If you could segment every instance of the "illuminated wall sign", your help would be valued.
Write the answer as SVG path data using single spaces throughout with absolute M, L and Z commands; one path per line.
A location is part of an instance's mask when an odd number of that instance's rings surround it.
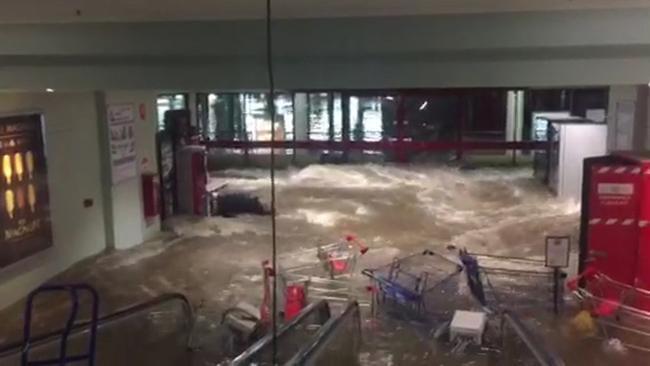
M 44 148 L 42 116 L 37 114 L 0 117 L 0 155 L 1 159 L 0 184 L 0 267 L 4 267 L 52 246 L 52 238 L 47 180 L 47 168 Z

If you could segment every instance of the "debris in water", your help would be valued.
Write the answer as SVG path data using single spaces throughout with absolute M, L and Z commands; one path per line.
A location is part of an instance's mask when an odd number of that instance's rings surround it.
M 606 353 L 611 353 L 620 354 L 622 355 L 627 354 L 628 349 L 627 348 L 620 339 L 616 338 L 610 338 L 606 340 L 605 340 L 603 344 L 603 348 Z
M 445 322 L 444 322 L 435 330 L 433 335 L 434 337 L 434 339 L 439 339 L 443 336 L 447 334 L 448 334 L 449 330 L 450 323 L 451 322 L 447 321 Z
M 596 325 L 591 315 L 588 311 L 584 310 L 578 313 L 570 322 L 571 326 L 580 338 L 586 338 L 595 336 L 597 333 Z

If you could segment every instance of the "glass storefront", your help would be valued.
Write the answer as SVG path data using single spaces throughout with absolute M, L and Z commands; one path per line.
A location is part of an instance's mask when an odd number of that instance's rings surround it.
M 166 111 L 173 110 L 188 109 L 188 98 L 187 94 L 178 93 L 176 94 L 162 94 L 157 97 L 157 104 L 158 126 L 159 131 L 164 129 L 164 116 Z
M 384 101 L 388 102 L 391 100 L 378 96 L 367 96 L 359 97 L 353 96 L 349 98 L 350 122 L 350 135 L 349 137 L 351 141 L 380 141 L 384 136 L 384 117 L 385 111 L 383 106 Z
M 285 93 L 276 95 L 275 100 L 276 115 L 274 128 L 271 127 L 271 121 L 267 105 L 268 94 L 260 93 L 210 93 L 206 94 L 198 94 L 197 117 L 199 126 L 203 126 L 203 137 L 209 140 L 240 141 L 271 141 L 271 133 L 275 133 L 275 140 L 281 141 L 294 139 L 294 121 L 293 98 L 291 94 Z M 201 109 L 207 113 L 198 113 Z M 252 151 L 255 153 L 263 151 Z
M 309 122 L 308 131 L 309 140 L 320 141 L 326 141 L 330 140 L 330 94 L 328 93 L 310 93 L 308 96 L 308 120 Z
M 306 96 L 307 104 L 302 110 L 303 116 L 297 116 L 294 104 L 294 94 L 286 93 L 277 94 L 275 99 L 276 111 L 275 140 L 292 140 L 296 137 L 295 124 L 296 118 L 307 122 L 306 139 L 313 141 L 378 141 L 391 136 L 396 118 L 396 98 L 389 96 L 352 96 L 337 92 L 302 93 Z M 207 113 L 198 113 L 198 125 L 203 127 L 204 137 L 211 140 L 248 141 L 270 141 L 272 131 L 267 106 L 267 95 L 262 93 L 211 93 L 197 95 L 198 104 L 204 103 L 208 106 L 198 105 L 197 111 L 206 109 Z

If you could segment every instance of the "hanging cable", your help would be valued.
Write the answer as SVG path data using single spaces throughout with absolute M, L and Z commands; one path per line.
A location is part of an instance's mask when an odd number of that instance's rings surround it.
M 273 273 L 272 280 L 272 346 L 272 365 L 277 365 L 277 294 L 277 251 L 276 228 L 276 212 L 275 171 L 275 108 L 275 87 L 273 65 L 272 19 L 271 0 L 266 0 L 266 63 L 268 75 L 269 91 L 269 95 L 267 101 L 270 114 L 271 129 L 270 172 L 271 194 L 271 205 L 270 209 L 271 213 L 272 255 L 272 269 Z

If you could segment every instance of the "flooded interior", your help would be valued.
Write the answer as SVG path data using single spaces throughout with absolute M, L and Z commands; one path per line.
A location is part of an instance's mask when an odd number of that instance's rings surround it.
M 430 250 L 454 257 L 458 248 L 491 255 L 525 257 L 543 261 L 545 235 L 570 235 L 576 244 L 579 228 L 579 207 L 575 203 L 558 201 L 534 178 L 529 168 L 489 168 L 465 170 L 454 167 L 419 165 L 313 165 L 302 169 L 292 168 L 279 172 L 277 179 L 277 238 L 280 267 L 285 270 L 307 265 L 318 265 L 315 247 L 337 241 L 346 235 L 353 235 L 369 247 L 368 253 L 359 257 L 355 270 L 347 285 L 323 296 L 332 300 L 333 312 L 341 311 L 346 296 L 357 300 L 361 306 L 363 340 L 359 357 L 361 365 L 501 365 L 487 345 L 477 351 L 454 354 L 442 349 L 431 336 L 432 329 L 385 311 L 372 318 L 368 278 L 360 274 L 362 269 L 383 267 L 395 258 Z M 99 353 L 106 364 L 141 365 L 184 364 L 213 365 L 224 355 L 220 348 L 220 324 L 223 311 L 243 300 L 258 307 L 263 297 L 262 261 L 271 257 L 271 229 L 269 216 L 242 215 L 234 218 L 213 217 L 205 218 L 176 217 L 168 223 L 172 233 L 133 249 L 102 254 L 77 264 L 56 278 L 52 282 L 86 282 L 96 287 L 101 297 L 100 313 L 106 314 L 171 291 L 185 294 L 196 311 L 196 323 L 191 332 L 192 343 L 198 350 L 189 361 L 176 354 L 185 350 L 179 343 L 179 336 L 189 338 L 188 330 L 181 326 L 182 310 L 158 309 L 137 317 L 139 321 L 125 321 L 100 332 Z M 568 322 L 578 311 L 570 300 L 559 317 L 553 317 L 550 306 L 540 310 L 522 311 L 524 321 L 541 334 L 544 340 L 559 350 L 567 365 L 640 365 L 647 361 L 634 351 L 608 352 L 600 340 L 584 337 L 572 331 Z M 211 179 L 227 184 L 226 191 L 248 192 L 268 203 L 270 195 L 268 171 L 259 169 L 238 169 L 213 172 Z M 33 332 L 38 334 L 61 326 L 68 305 L 65 300 L 37 303 L 38 309 Z M 0 334 L 1 345 L 21 338 L 23 304 L 19 303 L 1 313 L 5 321 Z M 439 297 L 464 298 L 453 305 L 479 310 L 478 303 L 466 301 L 468 293 L 459 279 L 454 293 L 439 294 Z M 139 355 L 120 360 L 111 357 L 125 353 Z M 538 298 L 545 296 L 532 291 L 522 297 Z M 575 256 L 572 256 L 570 275 L 575 274 Z M 183 332 L 173 332 L 174 327 L 184 328 Z

